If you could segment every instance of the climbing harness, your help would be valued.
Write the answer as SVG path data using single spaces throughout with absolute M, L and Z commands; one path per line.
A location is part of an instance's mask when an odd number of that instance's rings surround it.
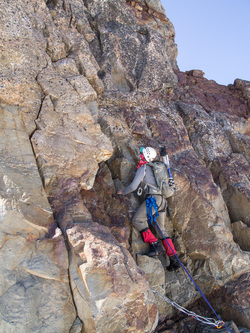
M 208 325 L 212 325 L 219 329 L 224 326 L 225 323 L 221 320 L 216 321 L 214 318 L 209 318 L 202 316 L 198 315 L 195 313 L 191 311 L 186 309 L 175 302 L 171 300 L 167 297 L 162 295 L 155 290 L 153 288 L 152 291 L 164 300 L 180 311 L 203 323 Z
M 177 255 L 171 246 L 168 240 L 164 235 L 161 230 L 156 221 L 157 217 L 159 216 L 157 202 L 156 204 L 156 199 L 151 195 L 146 198 L 147 216 L 148 222 L 150 222 L 152 226 L 157 227 L 162 237 L 167 243 L 170 248 L 179 262 L 181 266 L 184 270 L 200 294 L 209 306 L 212 311 L 218 319 L 219 320 L 214 322 L 214 323 L 217 328 L 221 328 L 223 326 L 231 333 L 233 333 L 232 332 L 219 317 L 205 296 L 190 274 L 182 263 Z M 195 316 L 192 314 L 193 317 L 198 320 L 200 320 L 196 318 L 203 318 L 203 317 L 196 315 Z M 181 308 L 180 306 L 173 302 L 174 306 L 178 308 L 178 309 L 182 309 Z M 154 207 L 155 214 L 153 214 L 153 209 Z M 185 309 L 186 313 L 189 311 Z

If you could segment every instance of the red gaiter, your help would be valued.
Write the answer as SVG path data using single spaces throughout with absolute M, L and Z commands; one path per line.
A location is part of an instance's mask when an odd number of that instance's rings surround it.
M 176 255 L 176 251 L 172 241 L 171 238 L 167 238 L 167 242 L 164 238 L 163 243 L 163 245 L 166 251 L 167 256 L 169 257 L 174 255 L 175 253 Z M 169 246 L 168 244 L 169 242 Z
M 150 229 L 145 230 L 147 231 L 142 232 L 142 236 L 145 243 L 150 243 L 150 244 L 157 241 L 157 240 L 153 234 L 152 233 Z

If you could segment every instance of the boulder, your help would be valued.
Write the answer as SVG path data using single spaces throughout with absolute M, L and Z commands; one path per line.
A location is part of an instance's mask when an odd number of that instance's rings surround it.
M 157 306 L 159 311 L 159 321 L 163 320 L 168 316 L 173 315 L 173 307 L 164 300 L 160 295 L 165 296 L 166 290 L 166 283 L 165 270 L 160 259 L 158 258 L 152 258 L 145 255 L 137 255 L 136 258 L 137 265 L 143 270 L 145 274 L 151 288 L 154 293 L 155 298 L 157 302 Z
M 152 291 L 151 292 L 145 276 L 135 263 L 130 254 L 124 247 L 119 244 L 106 227 L 96 223 L 87 223 L 83 224 L 78 224 L 67 229 L 67 235 L 70 246 L 70 274 L 73 293 L 78 315 L 83 322 L 85 332 L 124 332 L 124 327 L 129 332 L 152 332 L 158 323 L 158 312 Z

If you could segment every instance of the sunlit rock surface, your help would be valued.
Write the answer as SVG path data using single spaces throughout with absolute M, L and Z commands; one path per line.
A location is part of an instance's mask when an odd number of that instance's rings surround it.
M 0 216 L 1 220 L 0 229 L 0 239 L 1 245 L 0 256 L 1 264 L 0 287 L 1 313 L 0 326 L 2 332 L 36 332 L 47 331 L 68 332 L 74 320 L 76 312 L 73 303 L 68 274 L 68 256 L 64 240 L 59 229 L 55 231 L 56 227 L 51 208 L 42 185 L 36 162 L 28 136 L 23 123 L 16 112 L 16 108 L 6 107 L 0 109 L 1 164 L 0 171 Z
M 130 332 L 152 332 L 158 323 L 158 310 L 151 290 L 144 275 L 132 258 L 130 254 L 124 247 L 120 245 L 107 228 L 96 223 L 86 223 L 84 224 L 78 224 L 67 230 L 67 234 L 71 248 L 70 255 L 70 264 L 69 268 L 73 293 L 79 318 L 84 322 L 84 329 L 88 332 L 96 331 L 101 332 L 124 332 L 124 329 Z
M 238 79 L 233 84 L 226 87 L 206 79 L 202 70 L 193 70 L 183 73 L 178 70 L 174 27 L 166 16 L 160 0 L 123 0 L 19 1 L 13 4 L 6 0 L 0 4 L 1 55 L 0 60 L 0 255 L 0 332 L 71 332 L 156 332 L 164 327 L 171 332 L 181 332 L 188 327 L 192 330 L 199 329 L 192 318 L 182 321 L 177 312 L 154 291 L 202 314 L 212 316 L 193 285 L 181 269 L 176 272 L 167 272 L 168 259 L 164 255 L 157 258 L 150 258 L 144 255 L 148 248 L 131 224 L 131 219 L 140 202 L 133 193 L 125 197 L 116 195 L 117 189 L 129 184 L 133 178 L 138 160 L 140 146 L 152 146 L 157 149 L 166 145 L 176 186 L 176 192 L 169 202 L 171 216 L 166 217 L 166 228 L 173 239 L 179 257 L 196 282 L 212 303 L 216 311 L 236 329 L 241 326 L 249 329 L 249 204 L 249 82 Z

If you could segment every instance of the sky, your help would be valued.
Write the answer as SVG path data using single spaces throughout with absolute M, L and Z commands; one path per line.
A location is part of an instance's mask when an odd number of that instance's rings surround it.
M 178 52 L 177 63 L 180 70 L 185 71 L 196 69 L 202 70 L 205 74 L 204 77 L 210 80 L 214 80 L 218 83 L 224 85 L 233 84 L 236 78 L 250 81 L 250 0 L 161 0 L 167 16 L 174 25 L 176 34 L 175 41 L 178 48 Z

